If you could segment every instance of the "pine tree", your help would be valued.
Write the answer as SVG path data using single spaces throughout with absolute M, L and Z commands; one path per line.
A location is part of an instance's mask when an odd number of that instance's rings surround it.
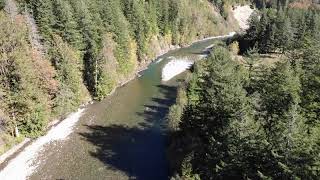
M 86 85 L 91 93 L 95 94 L 97 84 L 98 68 L 98 62 L 97 58 L 99 53 L 100 46 L 99 48 L 100 39 L 98 30 L 94 23 L 94 21 L 92 15 L 89 10 L 87 5 L 84 1 L 80 0 L 82 1 L 72 1 L 72 5 L 75 9 L 75 15 L 77 18 L 78 23 L 81 28 L 81 33 L 84 38 L 84 43 L 85 49 L 84 47 L 85 52 L 83 57 L 84 59 L 84 74 Z
M 46 40 L 50 41 L 52 36 L 53 30 L 52 28 L 55 23 L 55 17 L 53 11 L 53 4 L 51 0 L 45 0 L 39 1 L 35 0 L 31 0 L 30 3 L 32 7 L 32 11 L 38 25 L 43 38 Z
M 319 75 L 320 69 L 319 63 L 320 55 L 318 50 L 319 46 L 319 41 L 307 38 L 304 44 L 304 46 L 301 65 L 303 70 L 301 82 L 302 82 L 302 92 L 301 96 L 305 98 L 302 99 L 302 106 L 306 117 L 307 117 L 309 125 L 313 126 L 319 123 L 320 111 L 319 113 L 320 103 L 320 95 L 319 91 L 320 85 L 320 79 L 319 81 L 320 73 Z
M 159 31 L 157 21 L 157 20 L 156 3 L 154 1 L 150 0 L 149 2 L 146 2 L 146 10 L 145 15 L 146 13 L 147 22 L 149 25 L 150 30 L 147 30 L 152 34 L 156 34 L 160 33 L 157 31 Z
M 253 44 L 250 44 L 250 47 L 255 45 L 256 41 L 258 41 L 260 32 L 260 26 L 259 28 L 260 22 L 260 21 L 258 17 L 258 15 L 255 15 L 251 16 L 251 17 L 249 21 L 249 27 L 246 31 L 245 39 L 250 41 Z
M 58 36 L 53 36 L 53 43 L 51 55 L 52 57 L 52 61 L 56 69 L 58 74 L 57 78 L 59 82 L 59 90 L 54 101 L 54 110 L 56 114 L 65 114 L 73 111 L 77 109 L 79 105 L 86 100 L 86 92 L 84 87 L 82 84 L 83 81 L 81 72 L 82 70 L 82 65 L 80 59 L 80 53 L 72 48 L 67 43 L 63 42 L 62 38 Z
M 242 76 L 238 70 L 236 64 L 231 59 L 229 54 L 225 49 L 217 47 L 214 51 L 206 64 L 203 68 L 205 69 L 204 74 L 200 75 L 197 80 L 199 84 L 200 89 L 190 90 L 191 91 L 196 91 L 199 97 L 199 103 L 192 105 L 187 108 L 183 117 L 182 128 L 186 134 L 192 133 L 188 137 L 194 137 L 192 142 L 194 143 L 194 152 L 196 159 L 191 161 L 194 162 L 193 166 L 203 179 L 223 177 L 228 168 L 226 165 L 231 161 L 232 151 L 229 151 L 235 140 L 233 137 L 231 124 L 237 121 L 242 121 L 246 116 L 247 105 L 246 104 L 246 93 L 242 86 Z M 233 177 L 235 174 L 230 173 L 227 177 Z
M 111 92 L 115 87 L 118 80 L 117 68 L 117 61 L 115 57 L 115 49 L 116 44 L 113 39 L 111 34 L 105 34 L 103 40 L 103 47 L 98 59 L 98 83 L 96 89 L 96 95 L 97 99 L 101 99 L 103 98 Z
M 54 10 L 54 14 L 56 18 L 56 22 L 55 23 L 54 28 L 57 32 L 59 34 L 68 42 L 75 47 L 79 49 L 83 49 L 82 39 L 77 22 L 76 21 L 73 14 L 73 11 L 68 1 L 56 0 L 54 1 L 53 2 Z
M 256 118 L 262 122 L 268 143 L 266 147 L 266 153 L 269 154 L 269 163 L 273 164 L 271 168 L 263 165 L 260 170 L 265 175 L 271 176 L 273 178 L 283 178 L 288 179 L 300 177 L 308 177 L 312 170 L 307 168 L 309 166 L 313 166 L 314 158 L 312 154 L 304 153 L 305 151 L 301 144 L 307 143 L 307 138 L 301 138 L 301 136 L 308 136 L 304 124 L 305 120 L 301 115 L 299 106 L 300 102 L 300 81 L 298 76 L 288 62 L 277 64 L 276 68 L 266 73 L 261 80 L 258 91 L 259 97 Z M 297 169 L 301 168 L 301 164 L 297 162 L 297 158 L 304 159 L 303 161 L 309 165 L 303 167 L 305 171 L 300 171 Z M 315 147 L 315 142 L 308 142 L 308 147 Z
M 283 33 L 279 41 L 280 41 L 280 46 L 278 46 L 282 49 L 282 53 L 283 53 L 287 50 L 291 49 L 293 38 L 293 33 L 292 29 L 291 24 L 288 18 L 285 18 L 283 26 Z
M 158 21 L 157 23 L 159 27 L 160 33 L 163 35 L 167 34 L 169 31 L 169 0 L 162 0 L 157 2 L 158 4 L 157 3 L 158 10 L 157 8 L 158 16 Z
M 0 0 L 0 10 L 4 9 L 5 5 L 5 0 Z
M 140 60 L 144 57 L 143 56 L 146 52 L 147 51 L 145 46 L 146 44 L 147 36 L 149 28 L 145 18 L 144 6 L 144 2 L 142 1 L 138 1 L 134 0 L 132 1 L 126 1 L 125 6 L 126 7 L 124 12 L 131 26 L 135 38 L 138 45 L 138 56 Z

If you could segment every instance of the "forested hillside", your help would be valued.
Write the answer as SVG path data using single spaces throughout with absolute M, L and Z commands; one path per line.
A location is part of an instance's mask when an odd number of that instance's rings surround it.
M 159 54 L 164 52 L 175 46 L 184 46 L 195 40 L 215 35 L 225 34 L 238 28 L 232 17 L 227 15 L 227 11 L 235 1 L 226 1 L 222 4 L 208 1 L 181 0 L 88 0 L 0 0 L 0 118 L 3 135 L 2 140 L 10 144 L 9 138 L 20 134 L 30 137 L 35 137 L 42 134 L 50 120 L 62 117 L 75 110 L 82 104 L 93 98 L 99 100 L 105 97 L 117 86 L 132 78 L 138 70 L 144 67 Z
M 225 44 L 215 46 L 207 60 L 198 62 L 194 67 L 194 71 L 184 87 L 180 88 L 176 105 L 171 107 L 168 119 L 171 134 L 168 152 L 168 156 L 171 163 L 172 171 L 175 175 L 172 179 L 318 179 L 320 175 L 320 68 L 320 45 L 320 26 L 319 11 L 313 8 L 294 8 L 285 4 L 273 7 L 262 8 L 260 13 L 253 16 L 246 34 L 240 40 L 244 60 L 237 60 L 237 56 L 229 52 Z M 275 58 L 275 63 L 266 63 L 264 57 Z M 237 53 L 234 42 L 230 47 Z
M 319 9 L 320 5 L 319 7 L 320 1 L 318 0 L 252 0 L 252 2 L 256 4 L 259 8 L 267 7 L 268 8 L 278 8 L 285 7 L 303 9 L 309 9 L 307 8 L 315 9 Z
M 131 1 L 110 0 L 108 1 L 64 1 L 60 0 L 54 1 L 31 1 L 22 2 L 22 7 L 27 6 L 27 9 L 33 14 L 38 25 L 45 44 L 48 48 L 48 54 L 51 60 L 59 52 L 55 52 L 59 45 L 55 43 L 57 37 L 72 47 L 76 54 L 80 55 L 79 59 L 83 60 L 83 75 L 84 81 L 88 89 L 94 97 L 101 99 L 111 91 L 118 82 L 123 81 L 132 75 L 140 64 L 155 57 L 157 53 L 171 44 L 178 45 L 186 44 L 195 39 L 223 32 L 223 23 L 219 17 L 212 16 L 213 14 L 208 2 L 192 1 Z M 216 30 L 221 26 L 220 32 Z M 53 59 L 53 64 L 57 64 Z

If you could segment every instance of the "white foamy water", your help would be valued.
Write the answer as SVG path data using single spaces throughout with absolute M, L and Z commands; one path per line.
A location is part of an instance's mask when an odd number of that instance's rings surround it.
M 207 57 L 209 55 L 198 55 L 199 59 L 202 59 Z
M 192 60 L 185 58 L 179 59 L 175 59 L 175 58 L 171 56 L 167 58 L 170 60 L 172 60 L 164 66 L 162 70 L 162 81 L 167 81 L 180 74 L 191 67 L 194 63 L 194 60 Z M 210 37 L 197 41 L 193 42 L 195 43 L 198 42 L 202 42 L 208 40 L 224 38 L 230 38 L 237 34 L 235 33 L 237 32 L 230 32 L 229 34 L 225 35 Z M 201 59 L 207 57 L 207 55 L 199 55 L 198 57 Z M 204 49 L 206 50 L 211 49 L 214 45 L 211 45 Z
M 172 60 L 168 63 L 166 64 L 162 70 L 162 79 L 163 81 L 167 81 L 178 75 L 188 69 L 193 65 L 194 62 L 195 61 L 184 58 L 186 59 L 176 59 Z
M 203 39 L 192 42 L 194 43 L 201 42 L 209 40 L 217 39 L 224 38 L 228 38 L 232 37 L 237 33 L 235 32 L 230 32 L 229 34 L 225 35 L 216 36 L 210 37 Z
M 159 58 L 156 62 L 156 64 L 160 63 L 163 59 L 164 58 Z
M 33 173 L 39 164 L 40 163 L 36 161 L 41 151 L 45 145 L 55 141 L 64 140 L 72 133 L 74 125 L 78 122 L 83 113 L 85 109 L 79 109 L 77 112 L 70 115 L 64 120 L 59 124 L 48 131 L 46 135 L 41 137 L 36 140 L 31 144 L 24 149 L 18 156 L 11 160 L 8 164 L 0 173 L 0 180 L 24 180 Z

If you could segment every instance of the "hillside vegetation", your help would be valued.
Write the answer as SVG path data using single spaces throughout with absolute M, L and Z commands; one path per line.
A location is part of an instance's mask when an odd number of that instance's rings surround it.
M 0 0 L 0 118 L 2 133 L 2 141 L 9 142 L 7 134 L 12 137 L 21 135 L 31 137 L 36 137 L 42 134 L 51 120 L 65 116 L 92 98 L 100 100 L 112 92 L 115 87 L 133 77 L 137 71 L 145 66 L 159 54 L 169 50 L 174 45 L 184 46 L 195 40 L 215 35 L 221 35 L 238 28 L 232 21 L 232 17 L 221 15 L 217 4 L 208 1 L 180 0 L 94 0 L 90 1 L 84 0 Z M 17 13 L 14 2 L 19 9 Z M 11 7 L 4 8 L 6 4 Z
M 193 74 L 188 79 L 186 85 L 180 89 L 176 104 L 170 108 L 168 123 L 171 134 L 168 153 L 174 179 L 320 179 L 320 73 L 320 50 L 320 26 L 319 11 L 312 9 L 291 8 L 285 5 L 278 5 L 282 7 L 262 9 L 250 22 L 250 27 L 240 42 L 245 57 L 243 62 L 236 61 L 225 45 L 215 46 L 207 60 L 198 62 L 195 66 Z M 261 63 L 260 56 L 267 56 L 280 58 L 272 64 Z M 233 42 L 229 47 L 237 54 L 236 48 L 237 42 Z

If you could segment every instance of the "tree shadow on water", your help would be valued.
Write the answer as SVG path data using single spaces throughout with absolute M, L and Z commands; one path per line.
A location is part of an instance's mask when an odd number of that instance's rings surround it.
M 165 118 L 169 111 L 170 106 L 174 104 L 176 100 L 177 92 L 177 87 L 164 85 L 159 85 L 157 86 L 159 89 L 161 94 L 162 94 L 161 98 L 157 97 L 155 97 L 151 98 L 151 100 L 150 104 L 146 104 L 143 112 L 137 112 L 138 115 L 144 119 L 146 123 L 142 125 L 148 125 L 157 126 L 162 132 L 166 127 L 165 122 L 166 122 Z
M 162 85 L 158 86 L 162 97 L 159 96 L 151 98 L 150 104 L 144 105 L 144 109 L 143 112 L 136 112 L 140 117 L 144 119 L 143 123 L 139 123 L 139 127 L 129 127 L 122 125 L 111 125 L 107 126 L 89 125 L 91 126 L 86 125 L 88 132 L 80 133 L 80 134 L 84 139 L 92 144 L 97 148 L 95 152 L 90 152 L 90 155 L 100 160 L 110 169 L 123 172 L 128 175 L 130 179 L 147 180 L 164 180 L 168 179 L 168 165 L 166 159 L 166 141 L 165 132 L 159 125 L 164 119 L 170 106 L 175 102 L 176 94 L 176 87 Z
M 97 150 L 93 152 L 89 152 L 91 156 L 95 157 L 104 163 L 109 169 L 123 172 L 131 178 L 129 179 L 148 180 L 163 180 L 168 179 L 168 174 L 167 163 L 165 158 L 164 139 L 163 135 L 156 131 L 147 127 L 145 128 L 131 128 L 119 125 L 103 126 L 94 125 L 92 126 L 87 126 L 89 132 L 83 133 L 79 133 L 83 138 L 96 146 Z

